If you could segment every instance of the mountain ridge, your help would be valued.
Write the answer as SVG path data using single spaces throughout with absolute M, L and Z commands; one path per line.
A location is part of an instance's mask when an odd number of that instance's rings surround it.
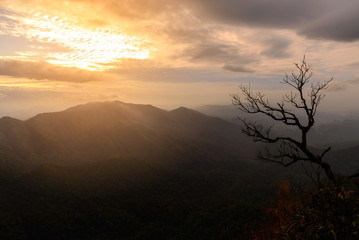
M 183 107 L 168 111 L 160 109 L 151 105 L 137 104 L 131 104 L 118 101 L 111 102 L 96 102 L 75 106 L 59 112 L 41 113 L 27 120 L 23 121 L 7 117 L 0 119 L 0 151 L 7 156 L 9 162 L 15 159 L 19 164 L 32 165 L 48 162 L 59 164 L 78 164 L 82 162 L 126 156 L 145 158 L 166 158 L 171 159 L 178 158 L 182 154 L 188 156 L 195 152 L 196 157 L 223 158 L 235 158 L 247 161 L 252 152 L 240 150 L 237 146 L 242 144 L 246 150 L 252 146 L 249 140 L 242 135 L 238 126 L 221 119 L 210 117 L 196 111 Z
M 8 168 L 21 171 L 32 168 L 44 163 L 50 163 L 64 165 L 75 165 L 87 162 L 124 157 L 156 159 L 177 163 L 207 159 L 218 160 L 233 160 L 245 162 L 255 165 L 260 165 L 259 161 L 253 161 L 258 151 L 263 145 L 253 143 L 251 139 L 243 134 L 239 125 L 216 117 L 208 116 L 200 112 L 184 107 L 180 107 L 169 111 L 147 104 L 134 104 L 117 101 L 109 102 L 94 102 L 75 106 L 59 112 L 41 113 L 29 119 L 24 121 L 9 117 L 0 118 L 0 152 L 2 159 L 0 166 L 6 172 Z M 357 141 L 348 144 L 344 143 L 339 147 L 334 148 L 328 155 L 328 160 L 333 161 L 339 156 L 344 154 L 352 162 L 352 155 L 356 148 L 348 149 L 357 146 Z M 339 169 L 341 164 L 335 164 Z M 323 125 L 324 130 L 329 128 Z M 325 141 L 331 139 L 327 136 Z

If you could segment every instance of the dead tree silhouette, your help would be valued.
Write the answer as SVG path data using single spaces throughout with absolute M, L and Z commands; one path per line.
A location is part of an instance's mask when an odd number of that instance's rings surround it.
M 257 156 L 262 160 L 275 163 L 280 164 L 286 167 L 297 162 L 308 162 L 316 165 L 323 170 L 328 178 L 334 183 L 336 183 L 336 178 L 330 165 L 322 159 L 331 150 L 331 146 L 322 151 L 318 154 L 308 146 L 308 133 L 312 128 L 315 122 L 315 118 L 320 102 L 326 96 L 322 93 L 327 87 L 333 78 L 320 82 L 310 84 L 310 80 L 313 75 L 312 68 L 307 62 L 304 56 L 300 64 L 295 63 L 297 72 L 292 72 L 290 75 L 286 74 L 282 82 L 295 89 L 289 94 L 284 95 L 282 101 L 272 105 L 262 92 L 253 92 L 249 86 L 240 85 L 240 94 L 232 95 L 233 104 L 242 112 L 250 114 L 261 114 L 275 121 L 288 126 L 294 126 L 300 134 L 299 139 L 289 136 L 275 136 L 272 133 L 272 127 L 265 127 L 263 124 L 241 118 L 240 119 L 243 124 L 242 131 L 256 142 L 260 142 L 272 144 L 276 144 L 276 151 L 268 150 L 260 152 Z M 304 113 L 304 118 L 298 115 Z

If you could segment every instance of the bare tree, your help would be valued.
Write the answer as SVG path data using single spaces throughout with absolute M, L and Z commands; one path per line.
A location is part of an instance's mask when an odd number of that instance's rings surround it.
M 249 86 L 240 85 L 241 94 L 232 95 L 233 104 L 242 112 L 252 114 L 262 114 L 275 121 L 283 123 L 284 125 L 296 127 L 300 134 L 299 139 L 289 136 L 273 136 L 272 131 L 272 127 L 265 127 L 263 124 L 240 118 L 243 124 L 242 131 L 256 142 L 261 142 L 275 144 L 277 145 L 277 149 L 274 153 L 268 149 L 264 152 L 259 153 L 259 158 L 263 160 L 280 164 L 284 166 L 288 166 L 300 161 L 318 165 L 325 173 L 328 178 L 334 183 L 336 183 L 336 179 L 329 164 L 323 160 L 326 153 L 331 150 L 331 146 L 324 150 L 319 154 L 309 148 L 307 141 L 307 134 L 313 126 L 315 122 L 315 116 L 319 105 L 324 96 L 323 91 L 333 79 L 326 80 L 326 81 L 309 84 L 309 81 L 313 74 L 312 68 L 307 62 L 304 56 L 300 64 L 295 64 L 297 72 L 290 73 L 290 75 L 286 74 L 282 82 L 295 89 L 289 94 L 284 95 L 281 102 L 272 105 L 262 92 L 252 92 Z M 299 115 L 304 114 L 304 118 Z

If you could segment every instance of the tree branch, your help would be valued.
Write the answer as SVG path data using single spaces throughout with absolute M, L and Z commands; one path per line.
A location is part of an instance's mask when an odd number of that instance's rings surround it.
M 272 105 L 262 92 L 252 92 L 250 86 L 240 85 L 241 94 L 232 95 L 232 103 L 241 111 L 250 114 L 261 114 L 266 116 L 275 121 L 280 122 L 288 126 L 295 126 L 301 132 L 301 140 L 296 140 L 288 136 L 272 136 L 271 131 L 273 127 L 265 127 L 259 123 L 248 121 L 244 119 L 240 119 L 243 124 L 242 132 L 251 137 L 256 142 L 261 142 L 275 144 L 279 144 L 275 155 L 267 150 L 265 154 L 259 153 L 258 157 L 263 160 L 280 164 L 284 166 L 288 166 L 299 161 L 307 161 L 319 165 L 325 172 L 329 179 L 336 181 L 329 164 L 322 160 L 326 153 L 330 151 L 330 147 L 325 150 L 320 155 L 316 155 L 307 147 L 307 134 L 313 126 L 315 121 L 314 117 L 321 101 L 325 96 L 321 91 L 325 90 L 332 79 L 320 83 L 312 84 L 307 88 L 310 79 L 313 75 L 312 68 L 306 61 L 304 56 L 301 63 L 296 65 L 297 73 L 292 72 L 290 75 L 286 74 L 282 82 L 295 89 L 295 93 L 292 92 L 283 96 L 283 101 Z M 305 112 L 307 122 L 303 124 L 292 108 Z M 286 104 L 290 104 L 291 108 L 287 108 Z

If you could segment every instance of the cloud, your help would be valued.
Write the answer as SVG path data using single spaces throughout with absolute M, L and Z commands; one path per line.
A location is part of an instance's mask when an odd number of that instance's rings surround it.
M 299 31 L 299 33 L 308 37 L 316 39 L 330 39 L 340 41 L 354 41 L 359 39 L 359 28 L 358 24 L 359 20 L 359 2 L 356 4 L 351 4 L 346 7 L 335 12 L 329 13 L 313 21 L 309 24 L 304 25 Z
M 223 69 L 231 71 L 240 72 L 253 72 L 245 68 L 245 64 L 246 65 L 255 61 L 255 57 L 242 54 L 240 54 L 240 49 L 236 46 L 232 45 L 213 42 L 214 43 L 202 43 L 194 44 L 185 49 L 181 55 L 182 58 L 185 58 L 192 62 L 204 62 L 214 64 L 219 64 L 224 65 Z
M 359 1 L 355 0 L 318 0 L 314 1 L 310 0 L 250 0 L 252 1 L 242 0 L 176 0 L 169 1 L 163 0 L 125 0 L 121 1 L 111 0 L 106 0 L 98 1 L 88 0 L 86 1 L 99 3 L 120 18 L 137 19 L 144 19 L 155 18 L 164 14 L 170 16 L 184 8 L 191 12 L 200 19 L 207 18 L 208 21 L 214 21 L 237 26 L 240 25 L 263 28 L 287 29 L 291 29 L 309 38 L 316 39 L 326 39 L 338 41 L 354 41 L 359 39 Z
M 228 71 L 237 72 L 249 73 L 253 73 L 255 71 L 248 68 L 238 65 L 227 65 L 227 64 L 223 66 L 223 69 Z
M 187 18 L 181 18 L 181 11 L 185 10 L 205 22 L 211 22 L 229 25 L 277 29 L 290 29 L 309 38 L 316 39 L 326 39 L 338 41 L 354 41 L 359 39 L 359 1 L 355 0 L 272 0 L 196 0 L 124 0 L 120 1 L 116 0 L 77 0 L 63 1 L 57 0 L 49 2 L 42 0 L 30 0 L 26 1 L 16 0 L 4 0 L 5 4 L 14 2 L 22 5 L 33 6 L 46 5 L 48 9 L 53 8 L 58 12 L 65 7 L 68 3 L 72 4 L 71 8 L 67 7 L 73 13 L 79 12 L 82 8 L 86 10 L 81 12 L 80 16 L 87 15 L 86 22 L 93 18 L 93 21 L 102 21 L 106 19 L 110 22 L 110 18 L 114 16 L 118 19 L 122 19 L 136 21 L 158 20 L 160 24 L 169 19 L 177 17 L 185 22 Z M 72 14 L 74 18 L 78 14 Z M 100 13 L 101 18 L 97 17 Z M 159 26 L 152 26 L 155 28 Z
M 356 62 L 353 62 L 349 64 L 345 65 L 345 68 L 350 68 L 348 69 L 357 68 L 355 69 L 359 68 L 359 62 L 355 61 Z
M 343 91 L 347 89 L 351 85 L 359 85 L 359 78 L 355 78 L 357 79 L 352 79 L 338 82 L 338 81 L 331 82 L 329 85 L 328 90 L 329 91 L 335 92 L 336 91 Z
M 123 0 L 119 1 L 115 0 L 70 0 L 70 2 L 75 3 L 89 3 L 95 5 L 99 8 L 105 9 L 106 11 L 110 12 L 119 18 L 124 19 L 129 19 L 136 20 L 147 19 L 155 17 L 166 11 L 171 5 L 170 1 L 164 0 Z M 38 0 L 32 0 L 35 1 L 40 1 Z M 177 2 L 175 0 L 173 3 Z
M 118 80 L 125 81 L 131 81 L 165 83 L 179 83 L 212 82 L 238 81 L 238 79 L 229 74 L 227 71 L 218 71 L 214 69 L 207 69 L 185 68 L 169 68 L 163 67 L 161 68 L 144 68 L 140 69 L 132 68 L 120 68 L 108 70 L 108 72 L 116 76 Z
M 327 91 L 333 92 L 346 90 L 346 84 L 341 82 L 340 83 L 338 82 L 332 82 L 328 87 Z
M 263 45 L 267 47 L 264 48 L 266 49 L 262 51 L 261 54 L 272 58 L 285 58 L 291 56 L 291 53 L 288 51 L 291 44 L 291 41 L 288 39 L 283 38 L 279 38 L 275 37 L 276 38 L 270 38 L 263 41 Z
M 276 27 L 285 28 L 295 26 L 298 22 L 302 22 L 309 18 L 313 18 L 317 14 L 316 9 L 317 4 L 307 0 L 274 0 L 270 1 L 264 0 L 254 0 L 250 1 L 244 0 L 230 0 L 214 1 L 200 0 L 198 1 L 193 1 L 192 5 L 197 11 L 206 16 L 226 23 L 237 24 L 244 24 L 253 26 L 268 27 Z M 324 1 L 315 1 L 319 3 Z
M 105 1 L 105 5 L 107 9 L 111 11 L 121 18 L 125 17 L 128 18 L 143 19 L 150 18 L 154 17 L 167 10 L 168 4 L 166 0 L 136 0 L 138 1 L 130 0 L 122 0 L 120 1 Z
M 340 41 L 353 41 L 359 39 L 359 25 L 357 24 L 359 20 L 359 2 L 355 0 L 344 0 L 340 1 L 330 0 L 274 0 L 270 1 L 264 0 L 253 0 L 249 1 L 243 0 L 233 0 L 211 1 L 204 0 L 192 1 L 187 0 L 187 4 L 197 11 L 200 14 L 206 17 L 210 20 L 220 21 L 226 24 L 251 26 L 254 27 L 269 28 L 292 29 L 301 34 L 309 38 L 320 39 L 326 39 Z
M 351 84 L 359 84 L 359 78 L 355 79 L 349 80 L 347 82 Z
M 71 67 L 64 67 L 56 66 L 46 62 L 41 61 L 39 62 L 26 61 L 12 60 L 8 60 L 0 59 L 0 75 L 15 77 L 32 79 L 39 80 L 50 80 L 70 82 L 79 82 L 100 81 L 106 79 L 106 75 L 102 73 L 90 71 L 82 70 L 77 68 Z
M 223 62 L 230 61 L 234 59 L 238 58 L 238 49 L 234 46 L 227 45 L 223 44 L 213 43 L 204 44 L 200 43 L 201 44 L 197 44 L 190 47 L 185 50 L 183 56 L 188 57 L 191 61 L 195 62 L 199 61 L 214 62 Z

